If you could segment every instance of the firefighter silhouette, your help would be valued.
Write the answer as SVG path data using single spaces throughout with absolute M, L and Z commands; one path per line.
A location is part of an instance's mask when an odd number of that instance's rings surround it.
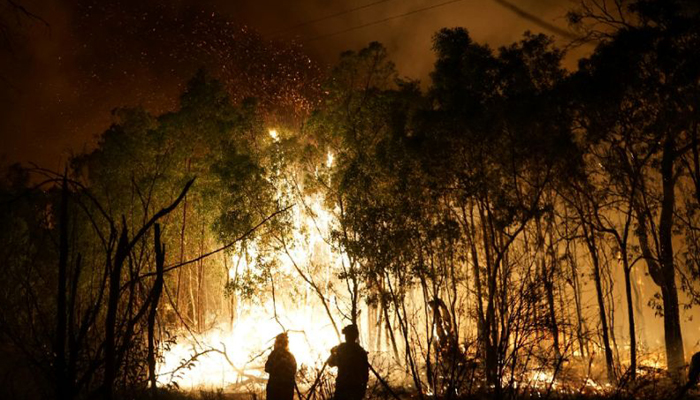
M 445 303 L 439 298 L 437 297 L 428 303 L 433 313 L 433 323 L 435 338 L 435 344 L 439 353 L 449 354 L 458 350 L 458 346 L 455 340 L 455 334 L 452 326 L 452 322 L 449 311 Z
M 700 379 L 700 352 L 696 352 L 692 357 L 689 367 L 688 376 L 688 385 L 691 387 L 696 385 Z
M 457 336 L 453 326 L 450 312 L 445 302 L 438 297 L 436 297 L 428 303 L 433 315 L 433 327 L 435 352 L 436 354 L 435 367 L 430 359 L 426 362 L 428 383 L 439 387 L 447 393 L 457 393 L 456 383 L 462 380 L 467 371 L 468 364 L 464 354 L 460 348 L 457 340 Z
M 269 377 L 266 389 L 266 400 L 293 400 L 295 377 L 297 365 L 294 357 L 290 352 L 288 348 L 288 338 L 286 333 L 282 333 L 276 337 L 273 351 L 270 354 L 265 365 L 265 371 L 269 373 Z
M 331 354 L 327 362 L 329 366 L 338 368 L 335 390 L 334 400 L 359 400 L 363 398 L 365 394 L 368 380 L 369 368 L 367 353 L 357 342 L 359 335 L 358 328 L 354 323 L 343 328 L 342 332 L 345 337 L 345 342 L 335 347 L 331 350 Z

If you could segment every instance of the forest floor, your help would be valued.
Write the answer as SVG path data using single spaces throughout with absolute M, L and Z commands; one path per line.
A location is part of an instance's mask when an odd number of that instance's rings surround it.
M 492 393 L 478 393 L 452 398 L 456 400 L 484 400 L 499 399 L 522 400 L 540 400 L 544 399 L 555 400 L 630 400 L 634 399 L 645 400 L 700 400 L 700 389 L 696 388 L 690 390 L 684 394 L 680 395 L 679 391 L 666 387 L 658 387 L 653 391 L 646 390 L 637 392 L 623 391 L 591 394 L 581 393 L 544 392 L 536 391 L 504 394 L 497 396 Z M 226 393 L 221 390 L 203 390 L 181 391 L 172 390 L 160 392 L 159 399 L 164 400 L 264 400 L 264 393 Z M 364 400 L 396 400 L 396 398 L 388 394 L 381 394 L 373 396 L 366 396 Z M 403 393 L 399 395 L 400 400 L 416 400 L 420 399 L 417 393 Z M 438 397 L 426 396 L 423 400 L 438 400 Z M 318 400 L 331 400 L 331 397 L 319 396 Z M 148 395 L 143 399 L 151 399 Z

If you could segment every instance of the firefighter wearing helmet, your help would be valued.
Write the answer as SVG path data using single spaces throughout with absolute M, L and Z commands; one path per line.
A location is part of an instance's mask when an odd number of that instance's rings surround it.
M 267 400 L 292 400 L 293 398 L 296 369 L 297 365 L 294 357 L 290 352 L 288 348 L 288 338 L 287 333 L 282 333 L 277 336 L 275 342 L 273 351 L 271 352 L 265 365 L 265 371 L 269 373 L 269 378 L 266 389 L 266 396 Z
M 335 390 L 334 400 L 359 400 L 363 398 L 365 394 L 368 380 L 369 368 L 367 353 L 357 342 L 359 335 L 357 325 L 352 324 L 343 328 L 342 332 L 345 337 L 345 342 L 333 348 L 328 361 L 329 366 L 338 368 Z

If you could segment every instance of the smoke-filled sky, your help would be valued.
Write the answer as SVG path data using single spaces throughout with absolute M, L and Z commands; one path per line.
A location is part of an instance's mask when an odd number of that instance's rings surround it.
M 109 126 L 113 108 L 141 105 L 156 113 L 174 109 L 183 86 L 199 67 L 204 67 L 223 75 L 230 88 L 240 87 L 242 94 L 255 94 L 255 90 L 277 90 L 276 96 L 291 96 L 279 90 L 280 83 L 295 82 L 334 62 L 341 51 L 360 48 L 373 40 L 386 45 L 401 75 L 426 81 L 434 60 L 431 48 L 432 35 L 440 28 L 462 26 L 468 29 L 476 41 L 496 47 L 518 40 L 526 30 L 553 34 L 562 46 L 567 40 L 509 8 L 509 3 L 549 24 L 566 30 L 565 12 L 573 6 L 569 0 L 171 0 L 20 0 L 20 4 L 46 22 L 25 18 L 17 20 L 9 12 L 5 1 L 0 2 L 0 18 L 9 23 L 15 35 L 0 51 L 0 163 L 35 161 L 48 168 L 59 169 L 70 154 L 91 148 L 97 135 Z M 572 70 L 580 56 L 591 48 L 573 50 L 566 60 L 566 66 Z M 259 85 L 250 93 L 249 83 L 269 76 L 269 85 Z M 295 64 L 284 71 L 278 71 L 285 61 Z M 280 40 L 281 44 L 269 44 L 268 39 Z

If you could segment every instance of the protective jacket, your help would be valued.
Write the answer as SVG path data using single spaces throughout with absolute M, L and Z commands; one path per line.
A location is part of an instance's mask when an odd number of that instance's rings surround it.
M 294 392 L 294 382 L 297 366 L 295 358 L 288 350 L 282 349 L 274 349 L 271 353 L 265 365 L 265 371 L 269 373 L 269 378 L 266 389 L 266 400 L 292 400 Z
M 338 370 L 336 384 L 334 400 L 359 400 L 363 398 L 367 387 L 369 367 L 367 353 L 358 343 L 349 343 L 345 342 L 335 347 L 331 350 L 331 355 L 327 362 L 331 366 L 337 366 Z

